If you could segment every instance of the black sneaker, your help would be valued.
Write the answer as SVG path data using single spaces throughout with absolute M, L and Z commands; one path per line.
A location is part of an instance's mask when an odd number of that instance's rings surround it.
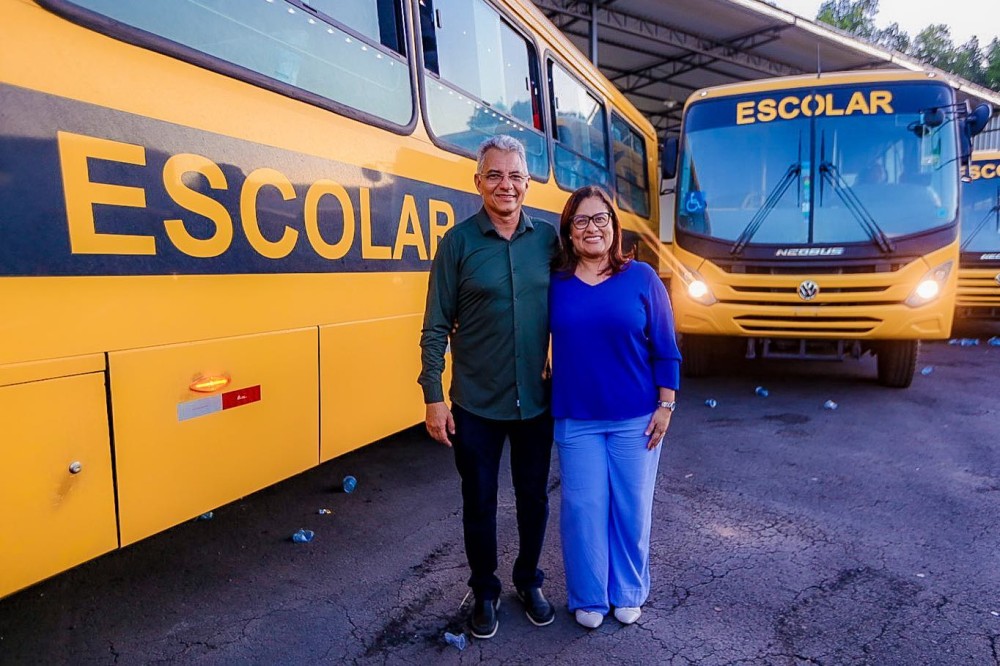
M 547 601 L 539 587 L 533 587 L 535 588 L 517 589 L 517 596 L 524 605 L 527 617 L 535 626 L 546 626 L 552 623 L 555 616 L 555 612 L 553 606 Z
M 499 599 L 481 599 L 476 597 L 473 611 L 469 621 L 469 626 L 471 634 L 476 638 L 481 639 L 487 639 L 491 638 L 496 634 L 498 627 L 497 610 L 499 606 Z

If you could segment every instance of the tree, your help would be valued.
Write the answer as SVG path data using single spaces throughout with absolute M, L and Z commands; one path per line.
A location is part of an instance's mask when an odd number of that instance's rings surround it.
M 951 71 L 955 64 L 956 58 L 955 48 L 951 38 L 949 26 L 943 24 L 926 26 L 914 39 L 909 53 L 921 61 L 946 71 Z
M 984 50 L 975 37 L 957 48 L 952 39 L 949 26 L 942 24 L 929 25 L 912 39 L 895 22 L 883 29 L 876 27 L 875 18 L 879 10 L 879 0 L 826 0 L 820 7 L 816 19 L 850 33 L 855 36 L 892 50 L 908 54 L 920 61 L 964 78 L 974 83 L 1000 92 L 1000 38 L 995 38 Z
M 879 0 L 826 0 L 820 7 L 817 17 L 817 21 L 823 22 L 853 34 L 873 41 L 878 31 L 875 25 L 874 18 L 878 11 Z
M 984 85 L 992 90 L 1000 92 L 1000 38 L 994 38 L 986 49 L 984 54 L 985 64 L 983 75 Z
M 910 44 L 910 39 L 907 33 L 901 30 L 898 24 L 894 22 L 884 29 L 877 28 L 875 18 L 879 10 L 879 0 L 827 0 L 820 7 L 817 20 L 841 29 L 854 35 L 896 51 L 906 52 Z
M 911 40 L 908 33 L 900 29 L 898 23 L 894 22 L 880 32 L 877 41 L 882 46 L 901 53 L 907 53 L 911 45 Z
M 966 79 L 979 85 L 985 86 L 984 54 L 977 39 L 974 35 L 968 42 L 955 50 L 951 71 Z

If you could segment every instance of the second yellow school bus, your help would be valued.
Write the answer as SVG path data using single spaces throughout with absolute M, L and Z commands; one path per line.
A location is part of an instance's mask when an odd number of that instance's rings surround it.
M 973 154 L 962 185 L 961 225 L 962 231 L 956 313 L 960 318 L 1000 319 L 1000 151 L 978 151 Z
M 972 123 L 966 104 L 957 104 L 953 88 L 932 74 L 872 71 L 773 79 L 701 90 L 690 97 L 685 107 L 680 144 L 673 251 L 681 267 L 672 281 L 672 296 L 688 374 L 706 373 L 718 345 L 725 339 L 740 339 L 748 356 L 839 359 L 871 353 L 877 356 L 880 383 L 903 388 L 911 383 L 921 339 L 942 339 L 950 334 L 958 269 L 959 164 L 968 148 L 970 129 L 984 125 L 990 108 L 978 109 Z
M 473 184 L 476 146 L 487 136 L 505 132 L 525 143 L 531 178 L 525 206 L 530 213 L 553 224 L 570 190 L 596 181 L 613 191 L 626 227 L 637 236 L 654 237 L 658 203 L 649 183 L 657 155 L 654 129 L 528 1 L 516 0 L 215 0 L 0 0 L 0 405 L 0 596 L 181 522 L 423 420 L 418 345 L 429 264 L 442 233 L 481 206 Z

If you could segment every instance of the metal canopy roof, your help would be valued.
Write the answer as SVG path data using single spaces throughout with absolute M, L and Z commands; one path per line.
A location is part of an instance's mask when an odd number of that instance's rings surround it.
M 679 125 L 684 99 L 702 87 L 778 76 L 860 69 L 904 69 L 935 72 L 952 83 L 973 105 L 986 100 L 1000 110 L 1000 95 L 950 74 L 929 67 L 899 53 L 871 45 L 837 29 L 817 23 L 756 0 L 533 0 L 534 4 L 591 60 L 596 61 L 601 71 L 645 114 L 661 134 Z

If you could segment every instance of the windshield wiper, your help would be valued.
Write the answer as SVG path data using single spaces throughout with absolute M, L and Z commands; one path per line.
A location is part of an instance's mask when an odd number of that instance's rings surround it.
M 847 208 L 866 232 L 871 240 L 879 247 L 882 252 L 887 253 L 894 251 L 895 246 L 884 231 L 877 223 L 850 186 L 844 180 L 840 174 L 839 170 L 832 162 L 821 162 L 819 169 L 821 178 L 825 178 L 830 184 L 835 192 Z
M 740 254 L 756 233 L 762 224 L 775 207 L 789 187 L 800 175 L 802 169 L 801 162 L 795 162 L 790 165 L 781 179 L 775 186 L 769 194 L 761 207 L 748 223 L 739 236 L 729 252 L 734 255 Z
M 976 227 L 965 239 L 961 244 L 960 251 L 964 251 L 971 241 L 985 225 L 991 216 L 996 216 L 997 224 L 997 232 L 1000 232 L 1000 187 L 998 187 L 996 199 L 993 207 L 987 211 L 982 220 L 978 223 Z

